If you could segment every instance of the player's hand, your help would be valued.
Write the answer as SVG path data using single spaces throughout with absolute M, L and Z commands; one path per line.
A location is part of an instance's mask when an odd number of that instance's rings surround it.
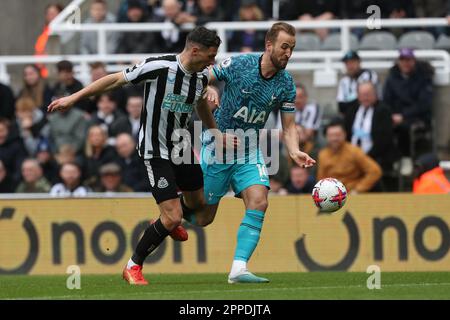
M 226 147 L 227 149 L 231 149 L 239 147 L 240 143 L 239 137 L 233 134 L 225 133 L 223 135 L 223 143 Z
M 203 99 L 207 100 L 207 101 L 212 103 L 216 106 L 220 105 L 219 104 L 219 95 L 218 91 L 214 88 L 210 86 L 207 86 L 205 94 L 203 95 Z
M 51 103 L 48 107 L 47 110 L 47 112 L 61 111 L 65 111 L 67 110 L 74 105 L 75 102 L 71 96 L 66 96 L 68 97 L 63 97 L 53 101 Z
M 291 157 L 300 167 L 307 168 L 311 167 L 317 162 L 313 159 L 307 154 L 299 150 L 295 152 L 290 154 Z

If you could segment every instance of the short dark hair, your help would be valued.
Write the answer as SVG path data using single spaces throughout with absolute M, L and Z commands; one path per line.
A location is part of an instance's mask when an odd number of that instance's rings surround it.
M 324 128 L 324 135 L 326 135 L 329 128 L 332 127 L 341 127 L 345 133 L 346 131 L 345 124 L 343 119 L 340 117 L 334 117 Z
M 0 117 L 0 124 L 3 125 L 9 130 L 11 125 L 11 121 L 9 119 L 2 117 Z
M 218 48 L 222 42 L 220 38 L 214 30 L 210 30 L 202 26 L 198 26 L 195 28 L 187 35 L 186 44 L 193 43 L 199 44 L 207 48 L 211 47 L 215 47 Z
M 278 22 L 274 24 L 273 24 L 271 28 L 267 31 L 265 38 L 266 43 L 268 41 L 274 42 L 277 38 L 280 31 L 283 31 L 292 36 L 295 36 L 296 32 L 295 28 L 291 25 L 287 23 L 283 22 Z
M 57 63 L 57 68 L 58 72 L 64 71 L 71 72 L 73 71 L 73 64 L 69 61 L 67 60 L 63 60 Z

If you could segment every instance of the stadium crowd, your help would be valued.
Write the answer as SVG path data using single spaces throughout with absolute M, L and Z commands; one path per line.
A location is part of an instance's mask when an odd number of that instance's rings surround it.
M 48 114 L 46 108 L 52 100 L 79 91 L 84 85 L 75 77 L 73 63 L 65 60 L 57 63 L 57 79 L 50 79 L 44 65 L 26 65 L 23 70 L 23 87 L 16 93 L 5 84 L 0 84 L 0 193 L 48 193 L 53 196 L 84 196 L 91 192 L 147 192 L 149 188 L 144 167 L 135 150 L 143 101 L 142 88 L 126 87 L 81 102 L 68 111 Z M 398 168 L 415 175 L 414 189 L 419 190 L 420 176 L 427 172 L 424 168 L 436 169 L 436 165 L 424 166 L 423 154 L 428 150 L 419 150 L 415 144 L 415 133 L 432 131 L 433 67 L 427 62 L 416 59 L 413 49 L 402 48 L 394 66 L 390 70 L 383 84 L 375 71 L 361 68 L 361 59 L 357 51 L 349 51 L 342 59 L 347 73 L 340 79 L 336 94 L 336 102 L 339 112 L 331 119 L 322 121 L 323 109 L 308 94 L 307 87 L 297 82 L 296 121 L 302 149 L 319 161 L 314 170 L 297 167 L 291 163 L 284 147 L 280 145 L 280 170 L 271 179 L 271 192 L 278 194 L 310 193 L 316 180 L 329 176 L 340 179 L 352 193 L 375 191 L 398 191 L 398 185 L 391 179 L 401 173 Z M 118 22 L 158 22 L 171 21 L 178 25 L 188 22 L 203 24 L 212 21 L 247 21 L 264 20 L 272 16 L 272 3 L 268 0 L 221 1 L 217 0 L 162 0 L 123 0 L 116 15 L 108 11 L 107 2 L 103 0 L 93 0 L 90 6 L 88 23 Z M 359 18 L 367 6 L 374 4 L 380 5 L 383 17 L 447 17 L 450 1 L 346 1 L 342 0 L 282 1 L 280 3 L 280 19 L 321 20 L 340 18 Z M 108 51 L 119 53 L 145 53 L 178 52 L 183 48 L 186 35 L 182 30 L 175 29 L 158 33 L 136 32 L 108 33 Z M 228 40 L 232 51 L 250 52 L 264 50 L 264 33 L 250 30 L 234 33 Z M 45 28 L 36 43 L 36 53 L 44 53 L 48 34 L 48 24 L 63 8 L 57 4 L 47 7 Z M 84 33 L 81 38 L 80 53 L 95 54 L 97 49 L 96 33 Z M 100 62 L 91 64 L 91 80 L 95 81 L 107 74 L 106 64 Z M 266 129 L 281 128 L 280 115 L 275 111 L 269 117 Z M 332 29 L 315 31 L 323 39 Z M 448 30 L 436 28 L 430 31 L 436 36 Z

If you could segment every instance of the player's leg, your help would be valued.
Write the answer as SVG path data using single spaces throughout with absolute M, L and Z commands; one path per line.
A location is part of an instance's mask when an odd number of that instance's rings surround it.
M 211 204 L 206 204 L 204 193 L 204 188 L 200 188 L 202 189 L 190 192 L 183 192 L 183 195 L 181 199 L 181 203 L 183 210 L 183 217 L 192 224 L 195 225 L 204 227 L 212 223 L 215 217 L 219 203 Z
M 193 225 L 202 226 L 206 226 L 213 222 L 221 198 L 225 195 L 229 188 L 231 179 L 231 173 L 233 169 L 232 165 L 212 163 L 214 161 L 209 162 L 207 159 L 211 156 L 209 151 L 204 147 L 202 147 L 202 152 L 200 172 L 202 175 L 202 180 L 203 184 L 201 189 L 192 191 L 183 192 L 183 196 L 181 199 L 181 203 L 183 210 L 183 217 Z M 185 178 L 189 180 L 193 178 L 189 176 Z
M 182 218 L 182 211 L 180 202 L 178 197 L 175 176 L 171 166 L 168 160 L 160 159 L 153 159 L 144 162 L 146 165 L 152 193 L 159 207 L 160 213 L 160 217 L 153 223 L 148 226 L 138 243 L 132 256 L 123 272 L 123 278 L 131 284 L 144 285 L 147 283 L 142 274 L 142 270 L 143 264 L 148 255 L 152 253 L 164 240 L 170 233 L 175 228 L 180 225 Z
M 228 281 L 232 283 L 240 282 L 245 283 L 264 283 L 269 281 L 264 278 L 258 277 L 247 270 L 247 263 L 252 255 L 259 241 L 265 214 L 268 204 L 268 192 L 269 186 L 267 173 L 264 164 L 254 165 L 250 164 L 240 166 L 233 176 L 233 180 L 232 184 L 237 194 L 241 196 L 245 204 L 246 211 L 237 233 L 237 243 L 233 262 Z

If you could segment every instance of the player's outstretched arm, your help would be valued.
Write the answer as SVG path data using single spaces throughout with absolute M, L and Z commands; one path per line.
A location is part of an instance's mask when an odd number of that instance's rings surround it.
M 281 117 L 283 132 L 283 137 L 290 156 L 299 166 L 307 168 L 312 166 L 317 162 L 307 154 L 303 152 L 299 149 L 299 137 L 295 125 L 295 118 L 294 113 L 281 112 Z
M 73 94 L 72 95 L 55 100 L 48 106 L 47 111 L 52 112 L 60 110 L 62 111 L 71 108 L 74 104 L 83 99 L 109 91 L 122 86 L 127 83 L 122 72 L 118 72 L 113 74 L 103 77 L 97 80 L 86 87 Z

